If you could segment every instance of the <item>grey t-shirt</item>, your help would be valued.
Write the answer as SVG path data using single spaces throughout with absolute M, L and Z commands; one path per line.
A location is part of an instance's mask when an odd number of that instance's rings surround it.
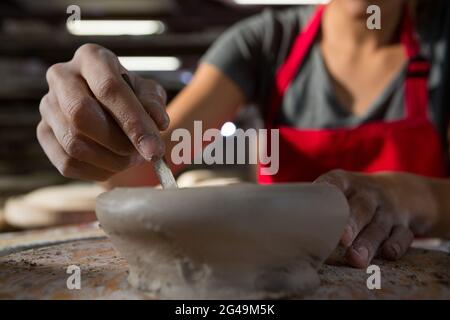
M 202 61 L 216 66 L 238 85 L 246 95 L 248 102 L 257 104 L 265 114 L 274 80 L 274 74 L 287 57 L 298 33 L 310 19 L 315 9 L 315 6 L 300 6 L 281 11 L 266 10 L 260 14 L 242 21 L 224 33 L 203 57 Z M 329 128 L 350 127 L 376 120 L 393 120 L 402 118 L 404 114 L 404 92 L 403 87 L 406 71 L 406 66 L 385 89 L 363 116 L 355 116 L 341 106 L 335 95 L 330 77 L 322 58 L 320 47 L 316 44 L 312 48 L 304 63 L 284 97 L 277 119 L 278 123 L 301 128 Z M 449 31 L 450 4 L 445 0 L 433 0 L 422 10 L 417 18 L 418 23 L 417 27 L 421 42 L 421 53 L 431 61 L 432 68 L 429 80 L 430 107 L 429 114 L 438 129 L 445 145 L 448 120 L 448 110 L 449 104 L 447 94 L 449 88 L 448 75 L 449 52 L 447 47 Z

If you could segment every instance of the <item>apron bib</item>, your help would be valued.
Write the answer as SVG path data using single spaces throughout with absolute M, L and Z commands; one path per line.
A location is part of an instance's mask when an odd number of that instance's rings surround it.
M 383 171 L 397 171 L 408 172 L 431 177 L 447 177 L 444 153 L 437 130 L 428 118 L 428 76 L 430 69 L 430 64 L 419 56 L 420 49 L 409 14 L 405 14 L 402 25 L 401 40 L 409 61 L 405 83 L 404 118 L 396 121 L 389 122 L 379 121 L 361 125 L 353 128 L 325 129 L 302 129 L 276 125 L 275 120 L 285 94 L 303 63 L 319 32 L 325 6 L 319 6 L 311 21 L 297 37 L 287 59 L 277 72 L 271 101 L 266 119 L 266 129 L 279 129 L 279 172 L 274 175 L 259 175 L 259 182 L 265 184 L 283 182 L 312 181 L 328 171 L 335 169 L 369 173 Z M 264 165 L 260 163 L 258 173 Z M 270 142 L 267 149 L 270 155 Z

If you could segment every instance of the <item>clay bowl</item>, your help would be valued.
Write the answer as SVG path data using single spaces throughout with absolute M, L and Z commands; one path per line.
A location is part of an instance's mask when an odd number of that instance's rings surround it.
M 147 188 L 120 188 L 98 196 L 96 210 L 98 219 L 115 246 L 127 260 L 130 268 L 129 281 L 133 286 L 161 298 L 273 298 L 300 294 L 318 285 L 319 279 L 315 271 L 336 247 L 348 215 L 348 206 L 344 195 L 335 186 L 320 184 L 284 184 L 265 186 L 249 184 L 238 185 L 162 190 Z

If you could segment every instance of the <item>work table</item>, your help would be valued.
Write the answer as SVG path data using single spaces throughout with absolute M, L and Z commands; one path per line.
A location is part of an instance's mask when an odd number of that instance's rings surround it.
M 6 234 L 0 234 L 0 299 L 139 299 L 152 298 L 130 287 L 126 280 L 128 269 L 127 263 L 114 248 L 97 224 L 92 224 Z M 369 276 L 366 271 L 348 267 L 336 260 L 322 266 L 319 272 L 322 284 L 317 290 L 301 297 L 292 298 L 321 299 L 450 299 L 450 252 L 413 248 L 400 261 L 390 262 L 379 260 L 372 261 L 381 268 L 381 290 L 368 290 L 365 282 Z M 68 290 L 66 283 L 69 275 L 66 268 L 71 265 L 79 266 L 81 270 L 81 290 Z M 428 247 L 450 251 L 450 242 L 428 242 Z

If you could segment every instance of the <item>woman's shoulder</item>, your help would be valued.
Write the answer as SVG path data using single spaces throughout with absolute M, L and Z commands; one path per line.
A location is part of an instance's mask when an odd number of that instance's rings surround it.
M 280 10 L 271 9 L 267 9 L 263 11 L 260 15 L 262 20 L 269 24 L 274 23 L 279 23 L 287 25 L 295 25 L 301 27 L 305 25 L 309 20 L 316 8 L 316 5 L 301 5 L 303 6 L 298 6 Z
M 259 13 L 243 20 L 235 25 L 227 32 L 236 35 L 247 36 L 258 36 L 267 41 L 274 41 L 285 36 L 290 36 L 292 32 L 298 33 L 298 32 L 308 21 L 316 6 L 308 5 L 304 5 L 281 10 L 277 10 L 272 8 L 266 9 Z
M 273 73 L 277 66 L 284 61 L 296 36 L 314 10 L 315 6 L 299 6 L 281 10 L 266 10 L 237 23 L 221 35 L 202 58 L 202 61 L 216 66 L 232 79 L 242 89 L 250 101 L 259 96 L 258 92 L 266 92 L 267 87 L 272 81 Z
M 312 5 L 304 5 L 283 9 L 267 9 L 256 15 L 248 18 L 242 21 L 233 27 L 231 33 L 238 38 L 242 39 L 246 42 L 253 42 L 260 47 L 262 54 L 267 58 L 274 58 L 278 61 L 283 61 L 288 53 L 295 39 L 299 32 L 307 23 L 315 10 L 316 6 Z

